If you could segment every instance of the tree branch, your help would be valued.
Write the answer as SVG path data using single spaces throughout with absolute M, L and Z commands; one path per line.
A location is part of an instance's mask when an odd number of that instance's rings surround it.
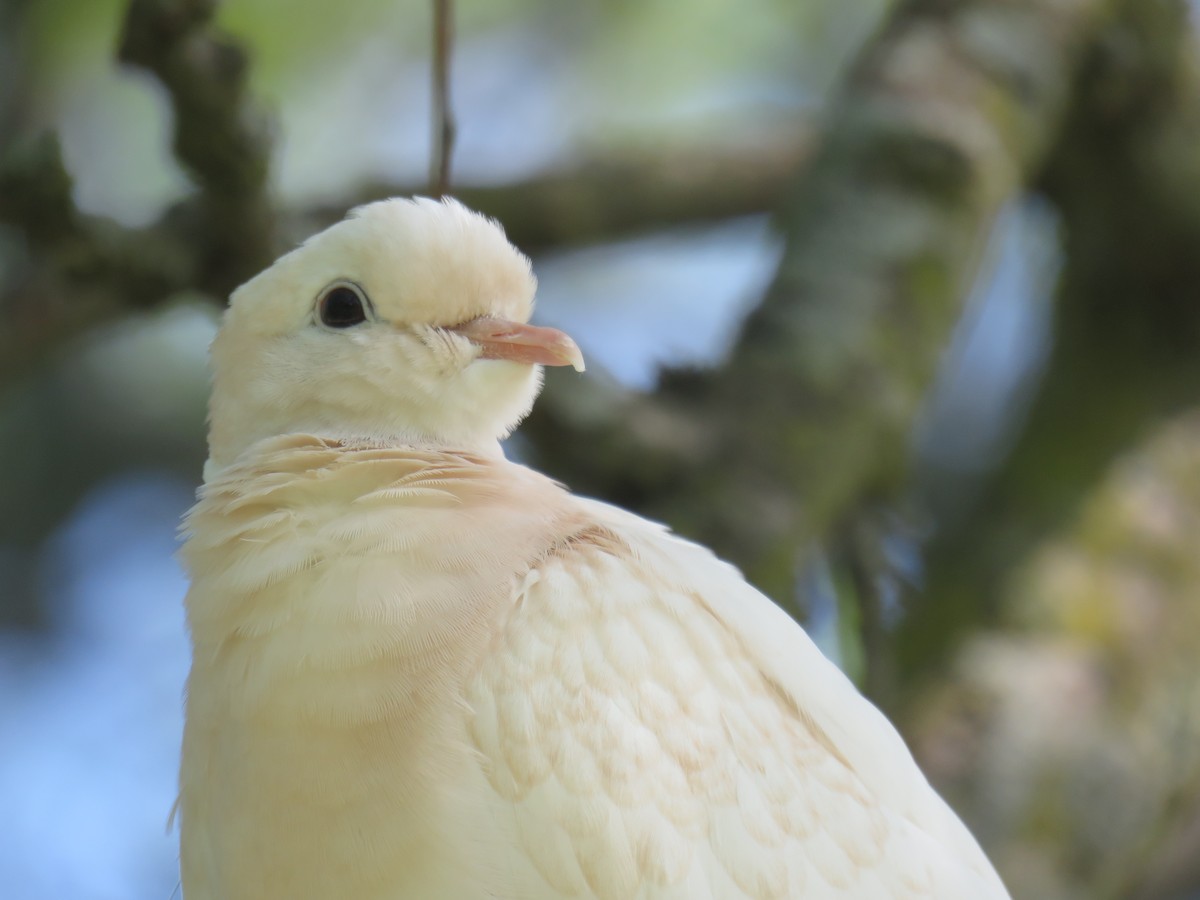
M 270 146 L 264 121 L 252 109 L 245 92 L 245 54 L 209 26 L 217 4 L 211 0 L 132 0 L 127 14 L 119 52 L 124 61 L 151 71 L 167 88 L 175 113 L 175 151 L 199 187 L 199 194 L 171 208 L 161 221 L 148 228 L 128 229 L 102 217 L 84 216 L 74 207 L 71 178 L 63 165 L 57 140 L 51 136 L 11 140 L 0 154 L 0 221 L 22 237 L 31 258 L 5 281 L 1 302 L 9 327 L 0 332 L 0 381 L 14 377 L 73 335 L 123 313 L 162 302 L 181 290 L 200 290 L 220 299 L 276 256 L 274 219 L 265 189 Z
M 907 678 L 939 663 L 956 636 L 983 615 L 992 617 L 1006 575 L 1041 541 L 1066 522 L 1113 460 L 1165 417 L 1196 403 L 1200 372 L 1200 255 L 1200 158 L 1200 83 L 1185 3 L 1123 0 L 1088 54 L 1077 76 L 1072 114 L 1039 180 L 1039 187 L 1058 205 L 1065 225 L 1067 263 L 1059 291 L 1054 347 L 1043 382 L 1018 444 L 966 517 L 943 528 L 930 548 L 928 589 L 916 599 L 899 635 L 900 662 Z
M 195 201 L 176 211 L 174 219 L 188 241 L 195 242 L 199 258 L 197 287 L 220 298 L 272 261 L 277 254 L 274 217 L 266 190 L 272 140 L 265 119 L 253 106 L 246 93 L 247 57 L 242 49 L 211 26 L 218 0 L 131 0 L 118 52 L 122 61 L 155 74 L 169 93 L 174 111 L 174 152 L 201 190 Z
M 57 140 L 48 134 L 36 139 L 18 140 L 6 148 L 0 161 L 0 222 L 22 236 L 28 258 L 6 275 L 0 310 L 6 325 L 0 332 L 0 385 L 19 374 L 57 346 L 85 330 L 118 315 L 152 305 L 193 284 L 196 278 L 196 258 L 174 232 L 167 228 L 125 229 L 106 219 L 79 214 L 72 198 L 72 180 L 64 168 Z
M 231 279 L 265 248 L 252 246 L 236 249 L 237 266 L 209 267 L 208 261 L 218 249 L 206 232 L 221 219 L 203 215 L 193 199 L 175 207 L 156 223 L 144 229 L 127 229 L 107 219 L 79 215 L 71 196 L 71 183 L 53 137 L 18 143 L 0 155 L 0 222 L 22 235 L 30 251 L 28 271 L 19 278 L 8 277 L 0 307 L 26 312 L 6 316 L 9 326 L 0 336 L 0 384 L 14 377 L 80 331 L 126 313 L 160 303 L 181 290 L 201 290 L 218 303 L 240 282 Z M 502 186 L 462 187 L 456 193 L 465 203 L 505 222 L 510 238 L 529 252 L 769 210 L 807 151 L 805 136 L 789 130 L 749 146 L 707 148 L 702 152 L 664 152 L 592 161 L 574 168 Z M 337 205 L 276 214 L 277 232 L 290 243 L 344 216 L 347 206 Z M 376 184 L 358 190 L 349 206 L 383 197 L 421 193 L 421 184 Z
M 806 129 L 795 127 L 754 134 L 754 140 L 688 149 L 659 149 L 588 159 L 570 168 L 540 173 L 529 178 L 500 185 L 459 185 L 452 193 L 465 204 L 501 221 L 512 241 L 528 253 L 621 238 L 634 234 L 770 211 L 777 206 L 791 179 L 810 151 L 811 135 Z M 426 188 L 420 184 L 385 182 L 365 184 L 351 195 L 349 202 L 315 208 L 303 219 L 307 228 L 318 227 L 343 217 L 346 208 L 388 197 L 421 194 Z
M 785 256 L 764 304 L 750 317 L 729 363 L 717 374 L 668 374 L 657 396 L 601 403 L 616 419 L 582 421 L 552 393 L 532 419 L 526 433 L 544 450 L 541 460 L 575 485 L 614 497 L 711 544 L 742 565 L 752 580 L 785 603 L 791 598 L 797 552 L 849 511 L 901 490 L 911 426 L 976 270 L 977 258 L 1002 204 L 1033 179 L 1062 122 L 1078 62 L 1106 4 L 1101 0 L 943 3 L 914 1 L 899 5 L 890 24 L 866 50 L 846 85 L 820 147 L 781 215 L 786 241 Z M 571 443 L 571 463 L 560 463 L 554 449 Z

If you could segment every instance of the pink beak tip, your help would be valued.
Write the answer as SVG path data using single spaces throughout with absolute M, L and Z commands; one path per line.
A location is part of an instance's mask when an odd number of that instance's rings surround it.
M 453 329 L 481 348 L 481 358 L 509 360 L 533 365 L 570 366 L 578 372 L 586 370 L 583 354 L 574 340 L 562 330 L 489 317 L 482 317 L 459 325 Z

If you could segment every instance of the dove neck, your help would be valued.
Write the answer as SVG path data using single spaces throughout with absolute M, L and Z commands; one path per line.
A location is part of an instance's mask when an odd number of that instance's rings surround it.
M 241 449 L 231 450 L 220 443 L 216 429 L 209 437 L 209 456 L 204 466 L 204 482 L 211 482 L 232 465 L 246 462 L 266 451 L 275 449 L 282 442 L 301 439 L 313 440 L 350 450 L 362 449 L 411 448 L 419 451 L 462 452 L 490 459 L 502 460 L 506 458 L 500 440 L 496 438 L 439 438 L 414 432 L 374 433 L 318 427 L 298 427 L 285 433 L 264 436 Z
M 349 364 L 326 367 L 319 376 L 297 385 L 288 366 L 264 352 L 239 369 L 235 346 L 213 342 L 214 378 L 209 408 L 209 468 L 222 470 L 251 451 L 258 442 L 283 435 L 303 434 L 334 441 L 382 446 L 413 446 L 459 450 L 495 457 L 500 455 L 498 444 L 528 412 L 541 385 L 541 368 L 498 360 L 479 360 L 449 374 L 381 365 L 358 372 Z

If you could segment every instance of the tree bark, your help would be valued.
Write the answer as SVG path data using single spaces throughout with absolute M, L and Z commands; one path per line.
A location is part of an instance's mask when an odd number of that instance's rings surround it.
M 896 498 L 905 484 L 911 427 L 977 270 L 978 257 L 1001 206 L 1034 179 L 1064 122 L 1080 62 L 1110 4 L 1096 0 L 1004 2 L 902 2 L 887 27 L 869 44 L 837 99 L 812 161 L 803 171 L 778 216 L 787 249 L 764 304 L 750 316 L 729 362 L 716 373 L 668 373 L 655 397 L 591 399 L 577 418 L 571 399 L 550 394 L 524 432 L 543 450 L 541 461 L 573 484 L 632 505 L 717 548 L 743 566 L 753 581 L 790 607 L 798 558 L 812 541 L 828 534 L 858 508 Z
M 1058 292 L 1052 355 L 1018 444 L 964 517 L 944 524 L 929 549 L 928 588 L 915 598 L 898 635 L 897 655 L 905 681 L 939 663 L 962 630 L 993 619 L 1004 578 L 1051 533 L 1064 525 L 1110 464 L 1164 418 L 1197 403 L 1200 392 L 1200 164 L 1200 83 L 1185 3 L 1124 1 L 1091 45 L 1077 76 L 1070 113 L 1058 142 L 1034 184 L 1056 203 L 1062 216 L 1066 265 Z

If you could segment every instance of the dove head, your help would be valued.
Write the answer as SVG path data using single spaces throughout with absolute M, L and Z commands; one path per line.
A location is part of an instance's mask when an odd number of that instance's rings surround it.
M 255 442 L 282 434 L 305 433 L 324 437 L 493 450 L 529 410 L 540 388 L 542 365 L 583 365 L 578 347 L 563 332 L 528 325 L 536 284 L 528 260 L 508 242 L 500 225 L 452 201 L 391 199 L 364 206 L 285 256 L 234 292 L 212 349 L 214 377 L 210 411 L 210 472 L 228 465 Z

